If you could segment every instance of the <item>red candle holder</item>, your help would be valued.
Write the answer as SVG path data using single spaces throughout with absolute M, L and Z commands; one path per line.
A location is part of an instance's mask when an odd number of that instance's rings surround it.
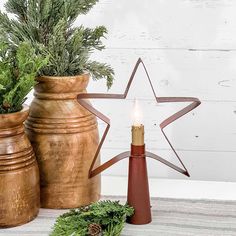
M 89 178 L 96 176 L 116 163 L 126 158 L 129 158 L 128 192 L 127 201 L 130 206 L 134 207 L 134 215 L 127 221 L 132 224 L 146 224 L 151 222 L 151 211 L 148 178 L 147 172 L 146 157 L 152 158 L 189 177 L 190 177 L 187 169 L 176 151 L 164 131 L 167 126 L 199 106 L 201 103 L 198 98 L 190 97 L 157 97 L 148 72 L 141 58 L 139 58 L 134 68 L 127 85 L 125 92 L 122 94 L 109 94 L 95 93 L 79 94 L 77 98 L 80 105 L 81 105 L 107 124 L 107 125 L 97 149 L 89 171 Z M 138 68 L 141 64 L 143 66 L 152 90 L 152 91 L 157 103 L 166 103 L 189 102 L 191 103 L 163 121 L 160 125 L 161 130 L 166 140 L 183 168 L 181 168 L 153 153 L 145 151 L 145 145 L 135 145 L 131 144 L 131 151 L 127 151 L 119 154 L 95 169 L 94 168 L 95 163 L 110 128 L 110 119 L 96 109 L 90 104 L 86 102 L 86 99 L 124 99 L 126 98 Z
M 132 224 L 149 224 L 152 220 L 151 213 L 149 189 L 147 169 L 146 160 L 145 145 L 139 146 L 135 146 L 131 144 L 131 153 L 129 159 L 129 167 L 128 186 L 127 203 L 135 209 L 135 213 L 132 217 L 128 219 L 128 222 Z

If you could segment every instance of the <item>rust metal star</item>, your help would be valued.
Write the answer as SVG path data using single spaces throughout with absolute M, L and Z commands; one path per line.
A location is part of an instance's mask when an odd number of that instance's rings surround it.
M 198 98 L 190 97 L 158 97 L 156 94 L 146 67 L 141 58 L 139 58 L 135 66 L 131 75 L 124 93 L 122 94 L 114 94 L 92 93 L 83 93 L 78 95 L 77 99 L 80 105 L 87 109 L 97 117 L 106 123 L 107 125 L 97 149 L 92 162 L 89 172 L 89 179 L 97 175 L 119 161 L 128 157 L 130 157 L 130 150 L 119 154 L 103 164 L 98 167 L 94 169 L 95 162 L 98 157 L 103 144 L 110 128 L 110 119 L 99 111 L 94 108 L 93 106 L 86 102 L 86 99 L 126 99 L 128 93 L 138 68 L 141 64 L 143 66 L 146 74 L 154 96 L 157 103 L 168 103 L 187 102 L 191 103 L 166 119 L 159 125 L 162 132 L 165 138 L 175 155 L 179 161 L 183 168 L 181 168 L 155 154 L 150 152 L 146 152 L 146 156 L 156 160 L 185 175 L 189 177 L 190 176 L 188 171 L 181 159 L 168 138 L 164 130 L 167 126 L 191 111 L 197 107 L 201 104 L 200 100 Z

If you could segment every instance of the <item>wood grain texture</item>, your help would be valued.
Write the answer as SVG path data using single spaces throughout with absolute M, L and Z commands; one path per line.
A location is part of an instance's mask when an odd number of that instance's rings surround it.
M 235 67 L 236 61 L 236 52 L 234 51 L 227 52 L 201 51 L 203 52 L 187 50 L 171 50 L 155 49 L 151 50 L 145 49 L 108 49 L 105 51 L 100 53 L 94 54 L 93 58 L 97 60 L 102 58 L 103 61 L 112 65 L 116 73 L 115 76 L 116 79 L 114 85 L 111 90 L 111 93 L 123 92 L 133 68 L 138 57 L 141 57 L 145 64 L 150 75 L 158 96 L 193 96 L 201 98 L 204 101 L 236 101 L 235 86 L 236 88 L 236 71 Z M 138 71 L 136 78 L 136 82 L 132 85 L 132 89 L 129 94 L 130 98 L 138 97 L 142 100 L 153 98 L 149 86 L 146 82 L 146 78 L 143 70 L 141 67 Z M 107 91 L 102 81 L 99 81 L 90 85 L 89 90 L 96 91 Z
M 85 92 L 89 81 L 89 75 L 85 74 L 81 76 L 67 77 L 41 77 L 37 79 L 39 83 L 35 87 L 35 97 L 32 103 L 29 117 L 26 122 L 26 129 L 35 151 L 37 159 L 39 164 L 41 185 L 41 205 L 45 208 L 73 208 L 88 204 L 100 198 L 100 175 L 90 180 L 88 177 L 88 172 L 99 141 L 96 118 L 90 113 L 78 104 L 76 98 L 79 93 Z M 99 165 L 99 158 L 96 164 Z
M 235 167 L 236 163 L 235 135 L 236 109 L 236 23 L 236 0 L 151 0 L 147 1 L 135 0 L 126 1 L 106 0 L 100 0 L 92 10 L 86 15 L 81 15 L 75 24 L 94 27 L 100 24 L 108 27 L 108 35 L 104 42 L 107 49 L 103 52 L 99 52 L 93 55 L 94 59 L 111 64 L 115 71 L 114 87 L 108 92 L 115 93 L 123 92 L 133 67 L 139 56 L 143 59 L 152 78 L 158 96 L 192 96 L 199 97 L 203 103 L 196 111 L 192 117 L 187 117 L 169 128 L 169 136 L 183 159 L 188 160 L 192 173 L 192 179 L 199 180 L 236 181 Z M 146 144 L 154 151 L 162 151 L 171 158 L 172 154 L 167 148 L 158 132 L 157 122 L 164 117 L 167 113 L 175 110 L 174 106 L 169 108 L 161 107 L 155 108 L 152 104 L 148 89 L 143 82 L 144 77 L 141 69 L 133 92 L 130 96 L 130 104 L 117 107 L 113 104 L 103 101 L 93 102 L 95 107 L 99 108 L 112 118 L 112 122 L 115 126 L 102 154 L 103 161 L 130 146 L 130 122 L 129 118 L 131 99 L 137 97 L 146 107 L 150 105 L 150 109 L 144 108 L 147 112 L 144 118 L 146 122 L 145 127 L 146 132 L 145 136 Z M 149 171 L 154 177 L 171 178 L 183 178 L 169 171 L 164 167 L 157 167 L 150 164 Z M 105 80 L 90 82 L 88 92 L 107 92 Z M 127 173 L 126 169 L 118 170 L 122 162 L 105 173 L 111 175 L 123 175 Z M 0 4 L 1 9 L 6 0 L 2 0 Z M 32 101 L 32 96 L 28 99 L 28 104 Z M 220 166 L 225 170 L 221 172 Z M 121 117 L 119 122 L 116 117 Z M 103 126 L 99 124 L 102 131 Z M 208 163 L 207 167 L 203 163 Z
M 235 81 L 236 72 L 234 67 L 235 61 L 235 51 L 219 52 L 180 50 L 149 50 L 137 49 L 133 50 L 123 49 L 108 49 L 102 56 L 105 62 L 110 62 L 115 68 L 117 78 L 113 87 L 111 93 L 122 92 L 124 89 L 136 58 L 141 56 L 146 64 L 149 71 L 158 95 L 163 96 L 192 96 L 199 97 L 203 102 L 201 106 L 194 112 L 180 120 L 168 128 L 168 136 L 185 162 L 191 174 L 192 180 L 236 181 L 235 168 L 236 163 L 235 158 L 235 117 L 236 103 L 235 90 L 236 86 Z M 108 160 L 112 156 L 129 148 L 130 140 L 130 127 L 131 123 L 130 114 L 132 111 L 132 103 L 134 97 L 138 98 L 143 110 L 145 129 L 145 141 L 148 149 L 157 153 L 161 150 L 165 150 L 165 156 L 173 161 L 173 155 L 161 135 L 158 125 L 162 119 L 178 109 L 178 103 L 170 106 L 166 105 L 155 106 L 149 89 L 145 84 L 144 71 L 140 70 L 137 76 L 137 80 L 130 92 L 129 100 L 124 103 L 118 104 L 114 101 L 112 106 L 105 101 L 93 101 L 94 105 L 110 117 L 113 125 L 102 153 L 103 161 Z M 177 178 L 182 178 L 166 168 L 158 166 L 150 165 L 149 172 L 154 177 Z M 107 171 L 106 174 L 111 175 L 125 175 L 127 172 L 125 168 L 119 170 L 120 165 Z M 105 91 L 101 82 L 91 84 L 90 91 Z M 101 123 L 101 131 L 103 126 Z
M 179 154 L 184 162 L 190 174 L 189 180 L 213 181 L 226 182 L 236 182 L 236 178 L 233 174 L 235 171 L 235 166 L 234 164 L 236 152 L 201 151 L 197 150 L 177 150 Z M 149 176 L 153 178 L 163 178 L 163 176 L 168 179 L 183 179 L 188 180 L 187 178 L 160 163 L 150 159 L 147 161 L 148 171 Z M 103 175 L 107 177 L 111 176 L 115 177 L 122 176 L 127 176 L 128 170 L 128 162 L 129 161 L 125 160 L 113 166 L 109 170 L 104 171 Z M 176 160 L 173 153 L 169 149 L 165 150 L 154 150 L 153 152 L 170 161 L 177 165 L 179 165 Z M 103 162 L 107 161 L 109 158 L 122 151 L 125 149 L 103 149 L 101 155 L 103 158 Z M 159 188 L 153 184 L 152 188 L 157 190 Z
M 235 138 L 236 131 L 236 127 L 233 125 L 236 118 L 235 112 L 236 102 L 203 102 L 201 106 L 194 111 L 174 123 L 166 129 L 167 133 L 177 150 L 196 151 L 201 151 L 206 152 L 211 151 L 222 152 L 236 152 L 234 136 Z M 104 144 L 104 148 L 115 149 L 128 149 L 131 142 L 131 128 L 128 123 L 131 123 L 130 117 L 130 108 L 132 112 L 132 106 L 133 100 L 119 104 L 118 102 L 113 102 L 113 107 L 115 108 L 116 112 L 109 110 L 109 104 L 100 102 L 99 101 L 93 102 L 95 107 L 102 107 L 101 110 L 112 119 L 112 125 L 107 138 Z M 161 133 L 159 125 L 162 120 L 182 107 L 183 107 L 183 104 L 167 105 L 156 105 L 156 102 L 152 100 L 146 100 L 139 103 L 142 108 L 144 118 L 145 132 L 145 141 L 148 148 L 152 150 L 166 150 L 170 148 Z M 105 124 L 100 121 L 99 122 L 101 133 L 104 128 Z M 207 120 L 205 115 L 208 111 L 209 113 Z M 227 125 L 222 123 L 223 120 L 227 121 Z M 116 119 L 117 116 L 123 118 Z M 209 132 L 205 132 L 206 129 Z
M 39 210 L 40 204 L 39 181 L 39 175 L 37 162 L 31 145 L 24 131 L 23 123 L 27 117 L 29 112 L 28 107 L 24 107 L 22 111 L 16 113 L 0 115 L 0 227 L 10 227 L 20 225 L 29 222 L 37 216 Z
M 76 23 L 86 25 L 93 27 L 99 24 L 104 25 L 108 28 L 109 32 L 108 39 L 106 45 L 110 48 L 127 48 L 138 49 L 145 48 L 150 50 L 159 48 L 163 48 L 168 50 L 177 49 L 214 50 L 218 51 L 236 49 L 236 17 L 234 13 L 236 8 L 236 2 L 233 0 L 178 0 L 174 1 L 170 0 L 151 0 L 147 1 L 135 0 L 128 1 L 122 0 L 118 1 L 114 0 L 101 0 L 92 10 L 88 15 L 80 17 Z

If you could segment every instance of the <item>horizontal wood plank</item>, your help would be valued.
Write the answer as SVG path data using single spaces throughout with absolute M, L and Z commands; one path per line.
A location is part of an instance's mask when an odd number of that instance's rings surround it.
M 82 24 L 86 26 L 93 27 L 100 25 L 104 25 L 108 28 L 109 32 L 106 42 L 107 47 L 112 48 L 142 48 L 151 49 L 155 48 L 176 49 L 217 50 L 217 51 L 226 50 L 236 50 L 236 2 L 232 0 L 219 0 L 215 1 L 209 0 L 202 0 L 198 1 L 194 0 L 158 0 L 146 1 L 136 0 L 128 1 L 122 0 L 118 1 L 114 0 L 100 0 L 98 4 L 85 16 L 80 16 L 76 22 L 76 26 Z M 0 1 L 0 8 L 2 8 L 6 0 Z
M 202 105 L 195 110 L 173 123 L 165 130 L 168 136 L 177 150 L 192 151 L 200 151 L 207 152 L 211 151 L 224 153 L 225 152 L 236 152 L 235 140 L 236 132 L 236 126 L 234 125 L 236 118 L 236 102 L 203 102 Z M 104 145 L 105 148 L 113 148 L 128 149 L 131 141 L 131 132 L 132 118 L 131 120 L 133 100 L 123 101 L 104 101 L 100 101 L 93 101 L 94 106 L 101 111 L 111 119 L 111 127 Z M 163 136 L 159 127 L 159 124 L 167 117 L 180 109 L 184 105 L 170 104 L 159 105 L 153 100 L 147 101 L 143 100 L 139 102 L 143 113 L 143 123 L 145 126 L 145 138 L 147 147 L 153 150 L 165 150 L 170 148 Z M 100 134 L 102 134 L 106 124 L 99 120 Z
M 236 152 L 221 152 L 207 151 L 209 152 L 201 151 L 178 151 L 178 152 L 187 168 L 190 174 L 190 178 L 186 177 L 164 165 L 154 160 L 148 159 L 148 170 L 149 176 L 154 178 L 183 179 L 188 180 L 215 181 L 236 182 L 235 169 L 235 160 Z M 128 170 L 128 160 L 124 160 L 104 172 L 103 175 L 108 176 L 127 176 Z M 155 153 L 177 165 L 179 165 L 177 160 L 170 151 L 166 150 L 156 150 Z M 103 162 L 114 156 L 124 150 L 116 149 L 111 150 L 109 149 L 104 149 L 101 156 Z M 155 189 L 155 185 L 151 187 Z
M 110 32 L 104 42 L 108 48 L 103 52 L 93 54 L 94 59 L 111 64 L 115 71 L 116 77 L 113 88 L 108 92 L 123 93 L 136 60 L 141 57 L 145 63 L 153 81 L 158 96 L 197 96 L 203 103 L 199 108 L 169 127 L 167 133 L 192 175 L 191 179 L 202 180 L 236 181 L 235 168 L 236 147 L 235 142 L 236 128 L 235 124 L 236 114 L 236 13 L 236 1 L 230 0 L 177 0 L 129 1 L 101 0 L 86 16 L 80 16 L 76 24 L 94 27 L 100 24 L 106 26 Z M 144 114 L 146 144 L 150 150 L 159 153 L 171 161 L 175 161 L 173 155 L 158 128 L 160 121 L 181 107 L 177 105 L 155 105 L 149 86 L 145 81 L 144 69 L 140 69 L 130 92 L 127 102 L 93 101 L 94 105 L 106 114 L 111 117 L 113 126 L 104 146 L 102 157 L 104 161 L 117 152 L 126 150 L 130 144 L 130 124 L 132 109 L 132 102 L 134 97 L 139 98 Z M 178 174 L 157 164 L 150 164 L 150 175 L 156 177 L 162 177 L 183 178 Z M 95 82 L 91 82 L 88 91 L 93 92 L 107 92 L 105 80 Z M 105 173 L 115 175 L 126 173 L 126 166 L 124 161 Z M 0 4 L 0 9 L 7 0 L 2 0 Z M 29 97 L 28 104 L 32 99 L 32 93 Z M 104 126 L 100 125 L 101 131 Z
M 180 49 L 184 48 L 202 50 L 220 50 L 224 49 L 231 50 L 236 50 L 236 2 L 231 0 L 214 1 L 210 0 L 202 0 L 198 1 L 192 0 L 159 0 L 145 1 L 137 0 L 127 1 L 123 0 L 119 1 L 113 0 L 101 0 L 92 10 L 88 15 L 79 18 L 76 24 L 83 24 L 87 26 L 94 27 L 100 24 L 106 26 L 109 31 L 108 39 L 106 45 L 110 48 L 167 48 L 165 49 L 176 48 Z
M 121 49 L 108 49 L 103 52 L 96 53 L 92 58 L 109 64 L 115 69 L 115 78 L 114 85 L 109 92 L 123 93 L 135 64 L 140 56 L 143 60 L 151 77 L 154 87 L 158 96 L 193 96 L 198 97 L 202 100 L 207 101 L 236 101 L 236 95 L 235 91 L 236 83 L 236 52 L 210 52 L 206 51 L 202 52 L 185 50 L 173 50 L 169 51 L 159 50 L 145 50 L 139 49 L 135 50 Z M 149 98 L 153 97 L 146 76 L 141 66 L 137 73 L 135 81 L 132 86 L 135 91 L 130 94 L 144 98 Z M 107 92 L 104 80 L 90 84 L 89 91 L 103 92 Z

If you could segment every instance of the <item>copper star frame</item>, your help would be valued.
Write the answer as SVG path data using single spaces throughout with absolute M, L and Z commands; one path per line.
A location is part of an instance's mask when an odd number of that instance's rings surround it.
M 77 99 L 80 105 L 87 109 L 97 117 L 106 123 L 107 125 L 97 149 L 92 162 L 89 172 L 89 179 L 99 174 L 116 163 L 123 159 L 130 157 L 131 155 L 130 151 L 123 152 L 116 156 L 111 159 L 100 166 L 94 169 L 95 162 L 98 157 L 103 144 L 110 128 L 110 119 L 100 112 L 93 107 L 93 106 L 86 102 L 86 99 L 126 99 L 128 93 L 138 68 L 141 64 L 143 66 L 147 77 L 151 87 L 152 91 L 157 103 L 166 103 L 187 102 L 191 103 L 185 107 L 172 115 L 163 121 L 160 125 L 161 130 L 166 140 L 170 146 L 176 157 L 177 157 L 183 168 L 181 168 L 155 154 L 150 152 L 145 152 L 146 156 L 156 160 L 185 175 L 190 177 L 189 173 L 187 169 L 176 151 L 164 131 L 165 128 L 172 123 L 197 107 L 201 104 L 200 100 L 198 98 L 190 97 L 158 97 L 156 94 L 146 67 L 141 58 L 139 58 L 133 70 L 124 93 L 122 94 L 114 94 L 92 93 L 83 93 L 78 95 Z

